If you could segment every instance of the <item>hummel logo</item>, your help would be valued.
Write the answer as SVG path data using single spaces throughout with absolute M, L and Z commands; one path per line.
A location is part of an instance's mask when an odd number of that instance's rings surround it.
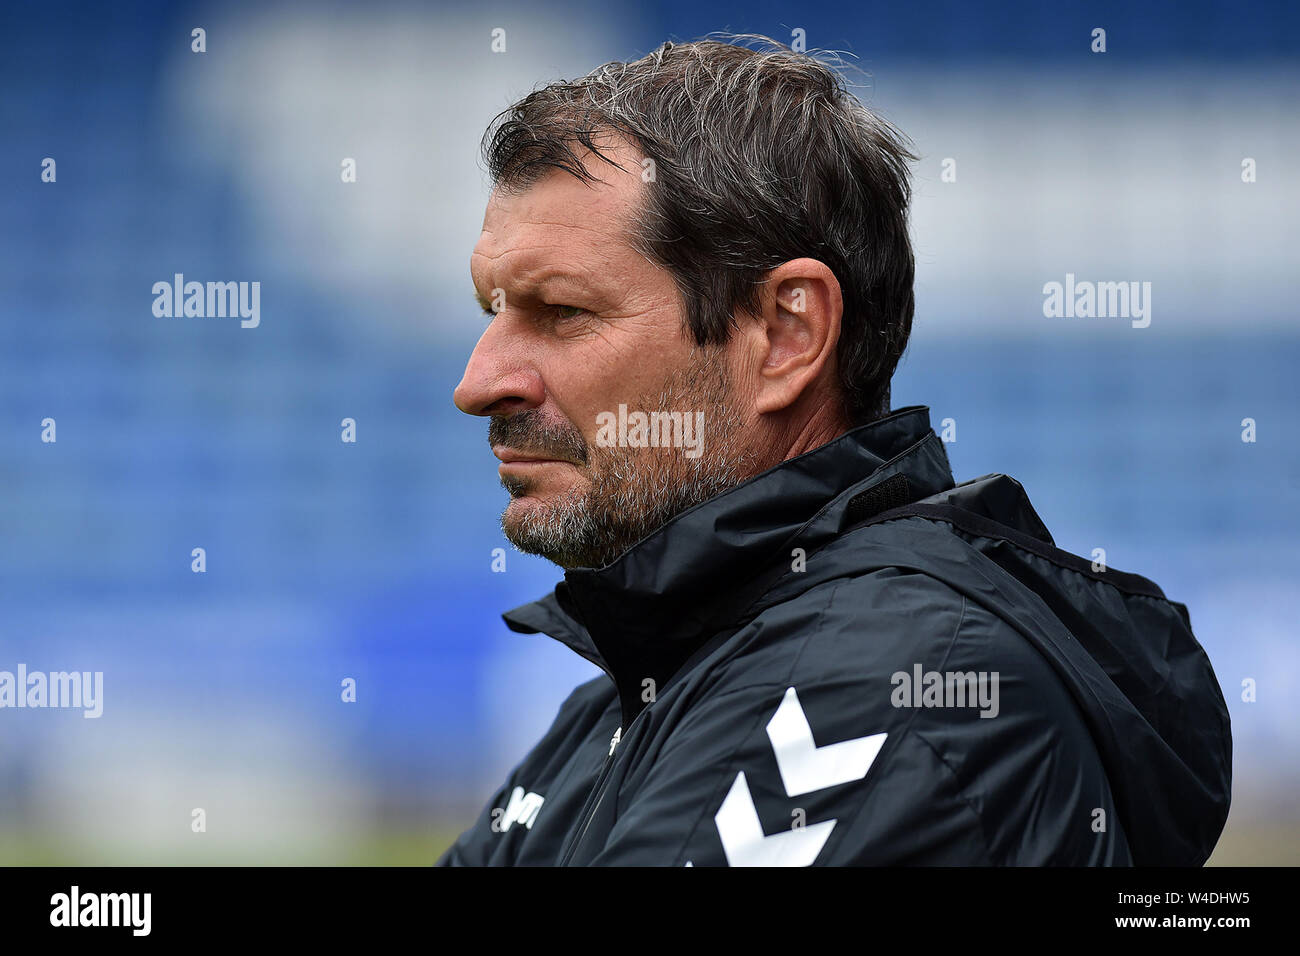
M 887 733 L 880 733 L 817 747 L 795 689 L 790 687 L 766 729 L 787 796 L 794 796 L 861 779 L 866 775 L 884 743 Z M 834 819 L 767 835 L 763 832 L 744 772 L 740 772 L 714 818 L 728 863 L 732 866 L 809 866 L 815 861 L 836 823 Z
M 515 786 L 505 809 L 498 807 L 493 809 L 491 827 L 494 832 L 507 832 L 513 824 L 518 823 L 531 830 L 537 816 L 544 803 L 544 797 L 534 792 L 526 792 L 522 786 Z

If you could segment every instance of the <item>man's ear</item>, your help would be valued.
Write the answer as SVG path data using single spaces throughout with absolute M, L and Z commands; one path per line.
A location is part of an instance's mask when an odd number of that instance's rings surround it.
M 824 375 L 834 378 L 835 352 L 840 334 L 843 306 L 840 284 L 829 267 L 816 259 L 802 258 L 783 263 L 769 273 L 760 292 L 760 306 L 754 343 L 759 359 L 755 410 L 761 414 L 782 411 L 817 389 Z

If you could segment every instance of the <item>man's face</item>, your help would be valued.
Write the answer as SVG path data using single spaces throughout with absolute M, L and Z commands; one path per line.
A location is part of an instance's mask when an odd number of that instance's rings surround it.
M 587 166 L 603 181 L 592 186 L 558 169 L 522 192 L 496 191 L 489 202 L 481 236 L 471 256 L 471 273 L 479 300 L 496 311 L 474 350 L 454 397 L 458 408 L 470 414 L 490 416 L 489 441 L 501 462 L 498 475 L 512 498 L 501 520 L 506 537 L 522 551 L 541 555 L 564 567 L 601 567 L 680 512 L 739 483 L 766 466 L 740 442 L 748 422 L 740 420 L 745 398 L 731 384 L 737 377 L 735 355 L 726 347 L 700 349 L 684 334 L 681 302 L 670 274 L 633 250 L 626 233 L 645 189 L 655 187 L 640 180 L 640 157 L 625 146 L 609 152 L 624 171 L 590 157 Z M 634 428 L 626 444 L 607 444 L 621 404 L 628 413 L 672 412 L 703 426 L 699 447 L 644 447 Z

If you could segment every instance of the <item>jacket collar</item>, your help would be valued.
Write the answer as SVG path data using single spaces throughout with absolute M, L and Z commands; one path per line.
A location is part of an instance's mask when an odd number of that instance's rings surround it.
M 553 593 L 502 615 L 510 629 L 524 633 L 545 632 L 607 671 L 619 692 L 624 729 L 655 693 L 697 652 L 719 634 L 731 633 L 765 608 L 764 597 L 776 580 L 791 572 L 792 550 L 798 546 L 808 555 L 835 538 L 841 530 L 872 513 L 948 490 L 954 485 L 944 446 L 930 427 L 928 408 L 914 405 L 847 432 L 828 443 L 782 463 L 678 515 L 603 568 L 570 569 Z

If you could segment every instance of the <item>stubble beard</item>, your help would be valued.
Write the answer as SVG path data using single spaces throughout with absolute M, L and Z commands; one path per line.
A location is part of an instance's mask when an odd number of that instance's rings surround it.
M 530 507 L 503 512 L 501 523 L 506 538 L 522 552 L 544 557 L 562 568 L 605 567 L 638 542 L 681 513 L 748 480 L 765 466 L 758 454 L 743 447 L 740 440 L 740 424 L 731 404 L 731 383 L 723 357 L 715 347 L 693 351 L 689 365 L 672 376 L 652 403 L 628 404 L 629 410 L 680 412 L 684 416 L 704 412 L 700 455 L 690 459 L 680 447 L 602 447 L 587 443 L 576 429 L 549 426 L 533 410 L 491 420 L 489 442 L 532 450 L 543 449 L 582 462 L 583 479 L 557 499 L 531 501 Z M 534 482 L 526 477 L 502 476 L 502 483 L 514 500 L 529 493 Z

